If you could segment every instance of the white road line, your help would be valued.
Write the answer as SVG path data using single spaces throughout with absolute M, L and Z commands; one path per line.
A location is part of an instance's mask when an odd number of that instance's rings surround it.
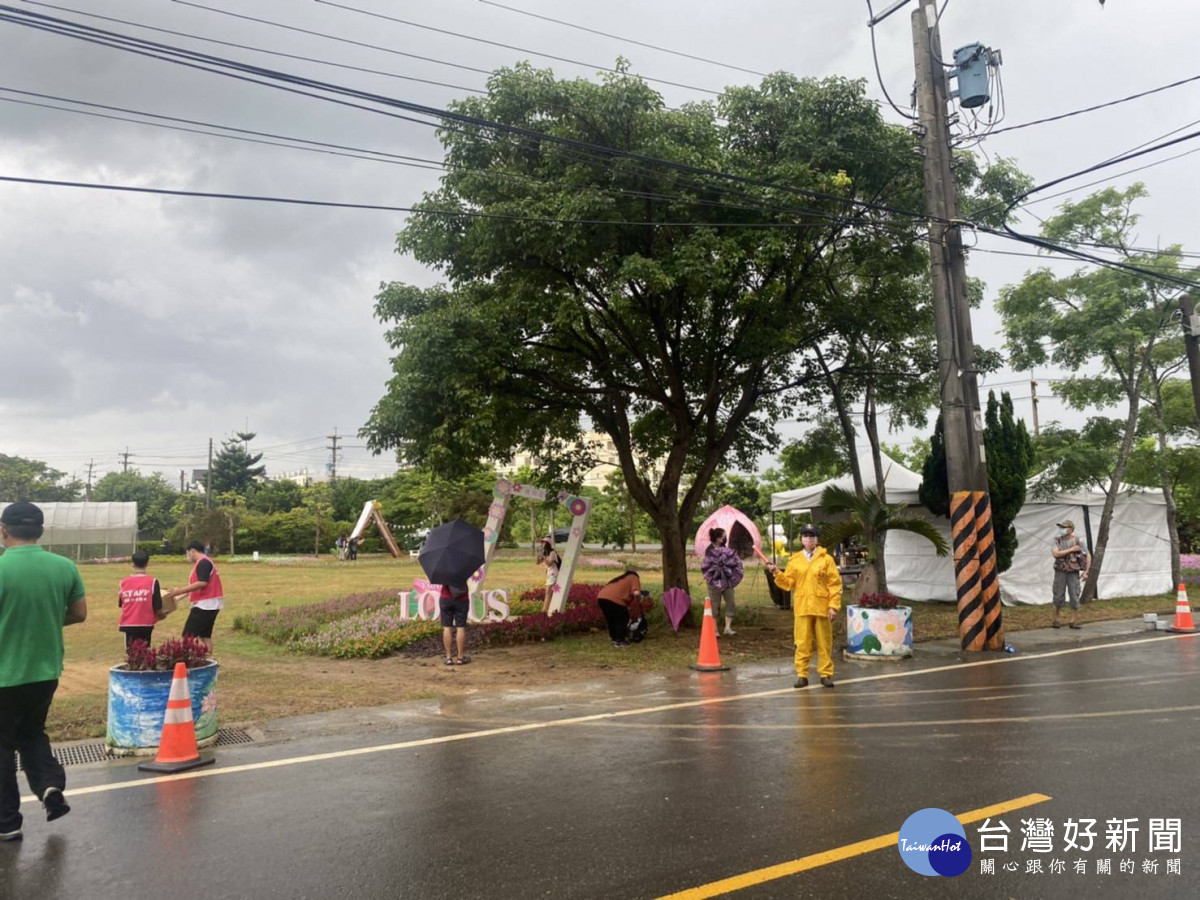
M 220 768 L 207 768 L 175 774 L 80 788 L 68 788 L 68 797 L 74 797 L 184 780 L 215 777 L 343 758 L 395 751 L 604 721 L 799 693 L 796 689 L 788 687 L 750 693 L 710 698 L 495 728 L 409 741 L 315 754 Z M 1099 644 L 1035 654 L 1005 657 L 845 679 L 838 683 L 844 685 L 913 677 L 939 672 L 1049 658 L 1097 650 L 1113 650 L 1152 642 L 1197 637 L 1192 634 L 1173 634 L 1123 642 Z M 22 802 L 36 802 L 37 798 L 31 795 L 21 797 Z M 806 690 L 824 690 L 816 686 Z

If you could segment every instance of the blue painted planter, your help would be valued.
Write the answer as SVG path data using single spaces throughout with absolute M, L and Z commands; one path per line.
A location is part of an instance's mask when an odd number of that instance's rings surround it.
M 123 664 L 110 668 L 106 744 L 115 752 L 135 752 L 155 749 L 159 745 L 173 675 L 173 671 L 127 671 Z M 188 670 L 188 682 L 197 742 L 214 742 L 217 734 L 217 676 L 219 665 L 215 660 Z
M 911 656 L 913 651 L 912 608 L 903 605 L 891 610 L 870 609 L 851 605 L 847 607 L 847 652 L 852 655 L 867 658 L 899 658 Z

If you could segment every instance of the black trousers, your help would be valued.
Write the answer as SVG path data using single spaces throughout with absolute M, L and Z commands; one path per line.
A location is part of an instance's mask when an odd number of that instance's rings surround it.
M 598 601 L 600 608 L 606 619 L 610 636 L 613 641 L 627 642 L 628 636 L 629 612 L 627 607 L 611 601 L 602 599 Z
M 23 817 L 19 811 L 20 795 L 16 775 L 16 761 L 14 753 L 18 753 L 31 790 L 39 799 L 49 787 L 65 789 L 65 771 L 52 754 L 49 739 L 45 732 L 45 722 L 59 681 L 52 680 L 0 688 L 0 832 L 9 832 L 21 827 Z

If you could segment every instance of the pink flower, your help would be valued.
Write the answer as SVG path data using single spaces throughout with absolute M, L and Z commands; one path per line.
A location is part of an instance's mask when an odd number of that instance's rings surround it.
M 571 513 L 576 516 L 581 516 L 587 511 L 588 507 L 587 501 L 585 499 L 577 497 L 571 501 L 568 508 Z
M 873 612 L 869 620 L 869 625 L 872 632 L 879 640 L 881 644 L 881 651 L 885 654 L 896 653 L 905 644 L 906 630 L 905 611 L 897 610 L 880 610 Z

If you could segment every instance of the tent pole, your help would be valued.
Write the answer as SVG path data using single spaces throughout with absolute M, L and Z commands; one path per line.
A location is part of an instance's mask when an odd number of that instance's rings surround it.
M 772 564 L 776 564 L 775 541 L 775 512 L 772 508 L 771 513 L 770 543 L 772 552 L 771 554 Z

